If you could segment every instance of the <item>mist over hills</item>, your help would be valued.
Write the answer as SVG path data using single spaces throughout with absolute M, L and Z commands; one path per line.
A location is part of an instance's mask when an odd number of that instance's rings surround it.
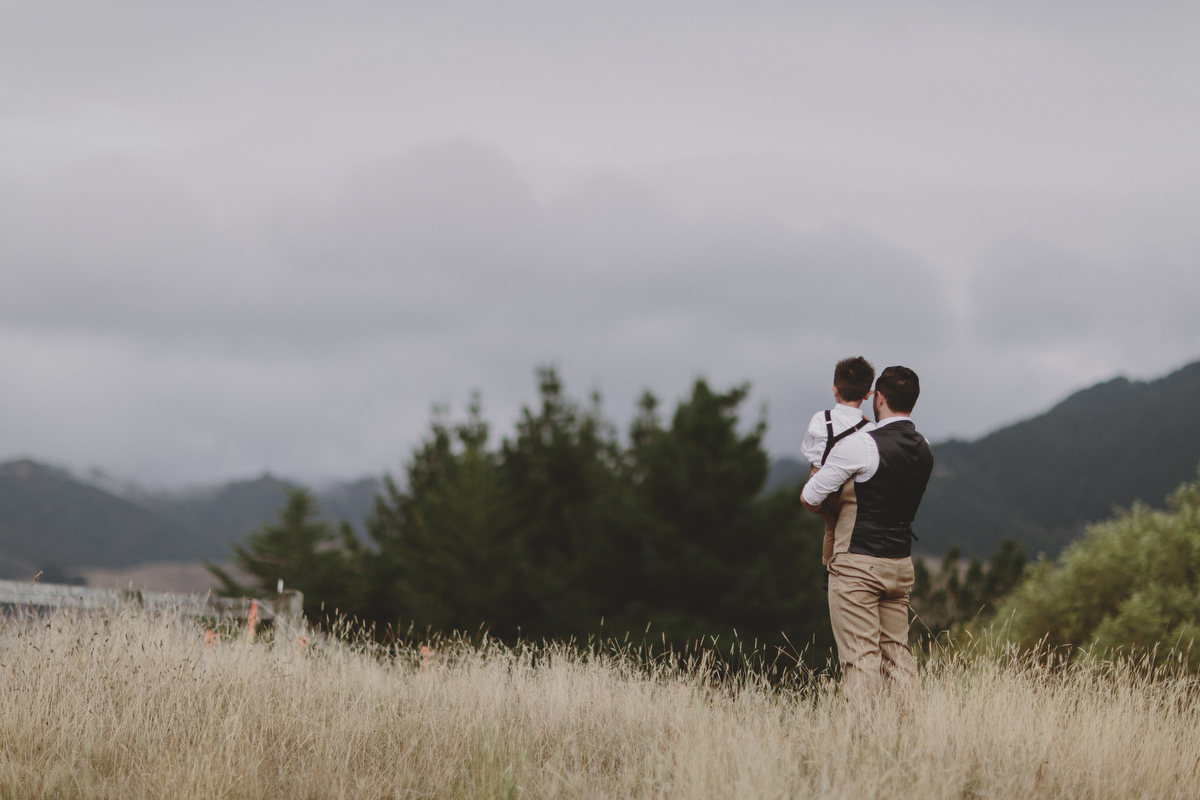
M 224 557 L 211 541 L 199 539 L 185 526 L 147 508 L 80 481 L 64 471 L 25 460 L 0 465 L 0 577 L 27 578 L 40 571 L 80 564 L 113 567 L 148 561 Z
M 211 540 L 222 543 L 222 557 L 228 555 L 228 541 L 241 541 L 246 533 L 276 518 L 290 491 L 299 487 L 298 483 L 265 474 L 259 478 L 229 482 L 216 486 L 180 493 L 160 493 L 142 496 L 139 501 L 163 517 L 177 522 Z M 380 481 L 372 476 L 352 481 L 340 482 L 313 490 L 325 518 L 336 521 L 346 519 L 360 536 L 365 538 L 364 521 L 381 486 Z

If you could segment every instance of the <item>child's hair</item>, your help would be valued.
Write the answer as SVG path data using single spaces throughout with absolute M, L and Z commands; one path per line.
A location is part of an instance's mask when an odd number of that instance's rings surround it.
M 864 358 L 860 356 L 843 359 L 835 365 L 834 386 L 842 399 L 851 402 L 862 400 L 870 390 L 875 377 L 874 367 Z
M 875 389 L 882 395 L 891 409 L 898 412 L 907 413 L 911 412 L 919 395 L 920 390 L 918 376 L 913 370 L 902 366 L 889 366 L 883 370 Z

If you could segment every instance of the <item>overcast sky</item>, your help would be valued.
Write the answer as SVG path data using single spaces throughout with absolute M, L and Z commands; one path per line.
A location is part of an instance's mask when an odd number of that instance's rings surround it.
M 0 458 L 23 456 L 167 488 L 271 472 L 313 481 L 397 470 L 427 427 L 434 402 L 460 413 L 475 388 L 498 435 L 509 433 L 521 405 L 535 401 L 535 366 L 557 364 L 575 397 L 600 390 L 608 417 L 624 426 L 645 387 L 672 405 L 699 375 L 720 388 L 751 381 L 750 420 L 767 405 L 772 455 L 796 454 L 808 416 L 829 404 L 832 363 L 848 354 L 915 368 L 923 382 L 915 419 L 930 439 L 976 436 L 1044 409 L 1073 391 L 1120 374 L 1151 379 L 1200 357 L 1200 3 L 905 3 L 592 3 L 68 3 L 0 1 Z

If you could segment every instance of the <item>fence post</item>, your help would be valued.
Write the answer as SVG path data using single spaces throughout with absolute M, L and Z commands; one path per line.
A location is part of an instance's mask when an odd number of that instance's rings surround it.
M 254 641 L 256 633 L 257 615 L 259 603 L 255 598 L 250 601 L 250 607 L 247 620 L 247 637 L 249 641 Z
M 303 619 L 303 593 L 296 590 L 284 590 L 271 603 L 272 609 L 276 616 L 290 626 L 299 626 Z

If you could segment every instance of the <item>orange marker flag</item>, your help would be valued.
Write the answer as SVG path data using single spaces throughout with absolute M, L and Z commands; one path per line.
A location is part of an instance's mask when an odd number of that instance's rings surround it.
M 255 629 L 258 611 L 258 600 L 252 600 L 248 617 L 247 630 L 248 640 L 253 641 L 255 637 Z

